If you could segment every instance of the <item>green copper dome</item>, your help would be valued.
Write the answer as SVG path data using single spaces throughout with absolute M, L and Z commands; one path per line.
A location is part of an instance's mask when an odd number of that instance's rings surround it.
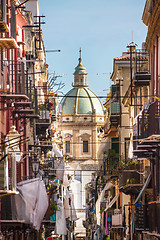
M 69 91 L 62 100 L 61 103 L 62 114 L 92 114 L 96 113 L 97 115 L 102 115 L 104 114 L 103 110 L 103 106 L 98 97 L 88 88 L 84 87 L 79 87 L 81 88 L 74 88 Z M 95 111 L 96 109 L 96 112 Z

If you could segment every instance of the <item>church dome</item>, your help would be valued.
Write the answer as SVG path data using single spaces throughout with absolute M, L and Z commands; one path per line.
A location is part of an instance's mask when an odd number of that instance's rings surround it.
M 65 96 L 62 100 L 61 103 L 62 114 L 93 114 L 102 115 L 104 114 L 103 110 L 103 106 L 99 99 L 89 88 L 85 87 L 75 87 L 77 88 L 72 88 Z
M 74 76 L 74 82 L 73 87 L 64 97 L 61 102 L 61 106 L 62 114 L 91 114 L 102 115 L 104 114 L 103 110 L 103 106 L 98 97 L 88 88 L 87 81 L 87 75 L 86 68 L 82 65 L 81 50 L 80 48 L 80 56 L 78 65 L 75 69 Z

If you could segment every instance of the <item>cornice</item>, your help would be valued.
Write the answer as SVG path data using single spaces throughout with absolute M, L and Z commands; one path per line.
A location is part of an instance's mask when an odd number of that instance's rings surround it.
M 157 35 L 159 36 L 160 34 L 160 0 L 158 0 L 155 6 L 154 10 L 152 14 L 152 16 L 149 22 L 148 28 L 148 32 L 146 40 L 146 47 L 149 51 L 151 49 L 152 45 L 153 45 Z
M 149 7 L 151 3 L 151 0 L 146 0 L 146 1 L 143 13 L 142 18 L 143 23 L 147 26 L 148 26 L 148 24 L 150 16 Z

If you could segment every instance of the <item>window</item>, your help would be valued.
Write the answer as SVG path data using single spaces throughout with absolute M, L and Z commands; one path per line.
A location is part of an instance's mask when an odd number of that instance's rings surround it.
M 112 138 L 112 149 L 113 149 L 116 151 L 114 152 L 119 154 L 119 138 Z
M 83 152 L 88 152 L 88 141 L 83 141 Z
M 66 141 L 66 153 L 70 153 L 70 141 Z

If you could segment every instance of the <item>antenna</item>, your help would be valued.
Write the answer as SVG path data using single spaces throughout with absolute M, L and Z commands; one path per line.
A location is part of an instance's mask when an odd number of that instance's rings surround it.
M 108 74 L 111 75 L 111 72 L 106 72 L 108 73 L 98 73 L 95 75 L 104 75 Z

